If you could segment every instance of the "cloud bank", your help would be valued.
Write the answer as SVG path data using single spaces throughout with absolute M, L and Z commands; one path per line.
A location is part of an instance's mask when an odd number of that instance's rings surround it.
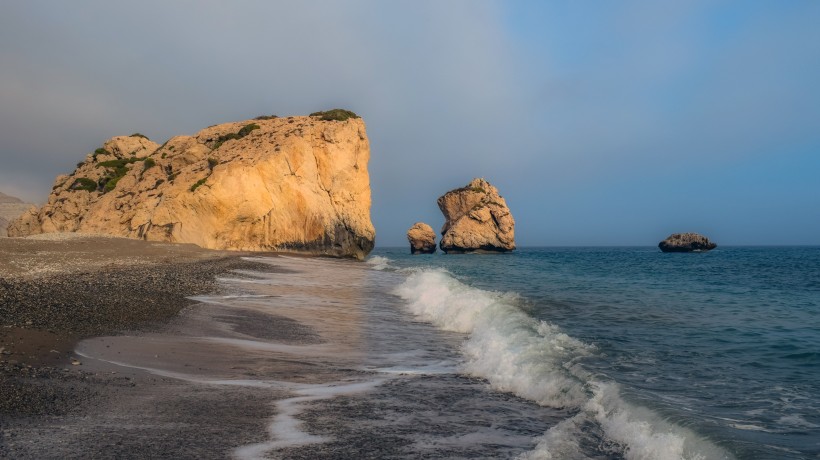
M 211 124 L 265 114 L 292 115 L 335 107 L 353 109 L 367 120 L 372 150 L 373 217 L 379 245 L 404 245 L 404 231 L 418 219 L 437 227 L 443 222 L 434 202 L 439 195 L 480 175 L 499 186 L 517 219 L 519 245 L 652 244 L 673 231 L 701 230 L 720 243 L 820 243 L 820 223 L 804 211 L 820 204 L 820 188 L 806 171 L 820 171 L 820 134 L 814 126 L 820 114 L 820 32 L 816 31 L 820 9 L 812 3 L 767 4 L 682 2 L 674 7 L 633 2 L 598 6 L 460 1 L 432 2 L 171 2 L 149 1 L 130 6 L 100 1 L 61 2 L 35 1 L 8 4 L 0 21 L 0 190 L 31 200 L 44 201 L 53 179 L 110 136 L 141 132 L 160 142 L 175 134 L 192 133 Z

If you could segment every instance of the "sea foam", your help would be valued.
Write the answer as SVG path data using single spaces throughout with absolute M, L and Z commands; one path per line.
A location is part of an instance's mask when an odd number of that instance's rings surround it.
M 381 256 L 370 256 L 365 262 L 370 265 L 372 269 L 377 270 L 384 270 L 392 267 L 389 264 L 390 261 L 389 258 Z
M 539 439 L 534 450 L 521 457 L 526 459 L 587 458 L 581 440 L 588 435 L 589 423 L 599 427 L 605 438 L 601 448 L 621 453 L 629 460 L 657 459 L 684 460 L 732 458 L 727 452 L 687 429 L 667 422 L 650 410 L 630 404 L 623 399 L 617 383 L 604 380 L 587 372 L 579 361 L 596 352 L 595 347 L 569 336 L 556 326 L 528 315 L 516 294 L 492 292 L 471 287 L 459 281 L 449 273 L 440 269 L 408 269 L 409 277 L 393 292 L 406 301 L 407 308 L 415 315 L 443 329 L 468 334 L 462 349 L 465 359 L 463 371 L 470 375 L 487 379 L 494 389 L 515 394 L 544 406 L 570 410 L 575 415 L 553 427 Z

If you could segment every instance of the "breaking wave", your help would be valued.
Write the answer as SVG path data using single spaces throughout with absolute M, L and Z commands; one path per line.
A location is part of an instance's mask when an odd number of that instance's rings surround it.
M 544 406 L 567 410 L 572 416 L 554 426 L 537 440 L 536 448 L 521 457 L 528 459 L 571 459 L 613 454 L 632 460 L 654 459 L 685 460 L 733 458 L 726 451 L 690 430 L 666 421 L 657 413 L 624 400 L 618 383 L 591 374 L 584 369 L 581 360 L 597 352 L 594 346 L 573 338 L 554 325 L 532 317 L 521 307 L 521 298 L 515 294 L 492 292 L 471 287 L 461 282 L 443 269 L 408 269 L 409 277 L 393 291 L 405 301 L 408 309 L 418 317 L 442 329 L 464 333 L 467 337 L 462 347 L 465 362 L 462 371 L 469 375 L 486 379 L 495 390 L 512 393 Z M 379 257 L 373 268 L 389 266 L 389 259 Z M 587 438 L 600 431 L 604 439 L 592 442 Z M 590 444 L 594 444 L 596 452 L 589 452 Z

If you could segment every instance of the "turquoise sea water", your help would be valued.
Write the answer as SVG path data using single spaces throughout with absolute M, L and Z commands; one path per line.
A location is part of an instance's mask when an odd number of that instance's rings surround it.
M 488 380 L 493 388 L 570 414 L 539 438 L 529 458 L 764 458 L 791 459 L 820 458 L 820 247 L 722 247 L 704 254 L 665 254 L 652 247 L 617 248 L 525 248 L 504 255 L 409 255 L 406 248 L 376 249 L 367 260 L 375 268 L 398 273 L 402 281 L 394 292 L 414 315 L 440 328 L 465 334 L 463 373 Z

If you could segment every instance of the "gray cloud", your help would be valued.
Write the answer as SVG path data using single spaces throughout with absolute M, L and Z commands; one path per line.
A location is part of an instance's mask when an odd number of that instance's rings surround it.
M 674 7 L 628 4 L 595 8 L 461 1 L 435 2 L 182 2 L 149 1 L 128 5 L 99 1 L 33 1 L 8 4 L 0 21 L 0 190 L 42 202 L 53 179 L 110 136 L 139 131 L 158 141 L 216 123 L 267 114 L 302 114 L 339 105 L 364 115 L 372 145 L 373 216 L 380 244 L 403 244 L 403 232 L 418 219 L 441 225 L 435 197 L 478 176 L 486 176 L 505 193 L 519 222 L 519 238 L 522 244 L 596 244 L 643 243 L 673 223 L 713 226 L 717 232 L 740 234 L 716 209 L 697 209 L 670 188 L 714 190 L 720 176 L 686 182 L 672 165 L 705 164 L 728 171 L 744 161 L 768 161 L 800 147 L 820 145 L 813 122 L 820 113 L 820 97 L 814 87 L 820 64 L 818 8 L 811 5 L 725 19 L 727 12 L 707 3 L 682 2 Z M 663 203 L 674 202 L 684 219 L 665 214 Z M 773 183 L 783 198 L 795 191 Z M 747 234 L 748 241 L 764 241 L 767 235 Z M 716 18 L 727 21 L 724 28 L 708 25 Z M 727 193 L 720 204 L 732 204 Z M 753 185 L 739 183 L 738 191 Z

